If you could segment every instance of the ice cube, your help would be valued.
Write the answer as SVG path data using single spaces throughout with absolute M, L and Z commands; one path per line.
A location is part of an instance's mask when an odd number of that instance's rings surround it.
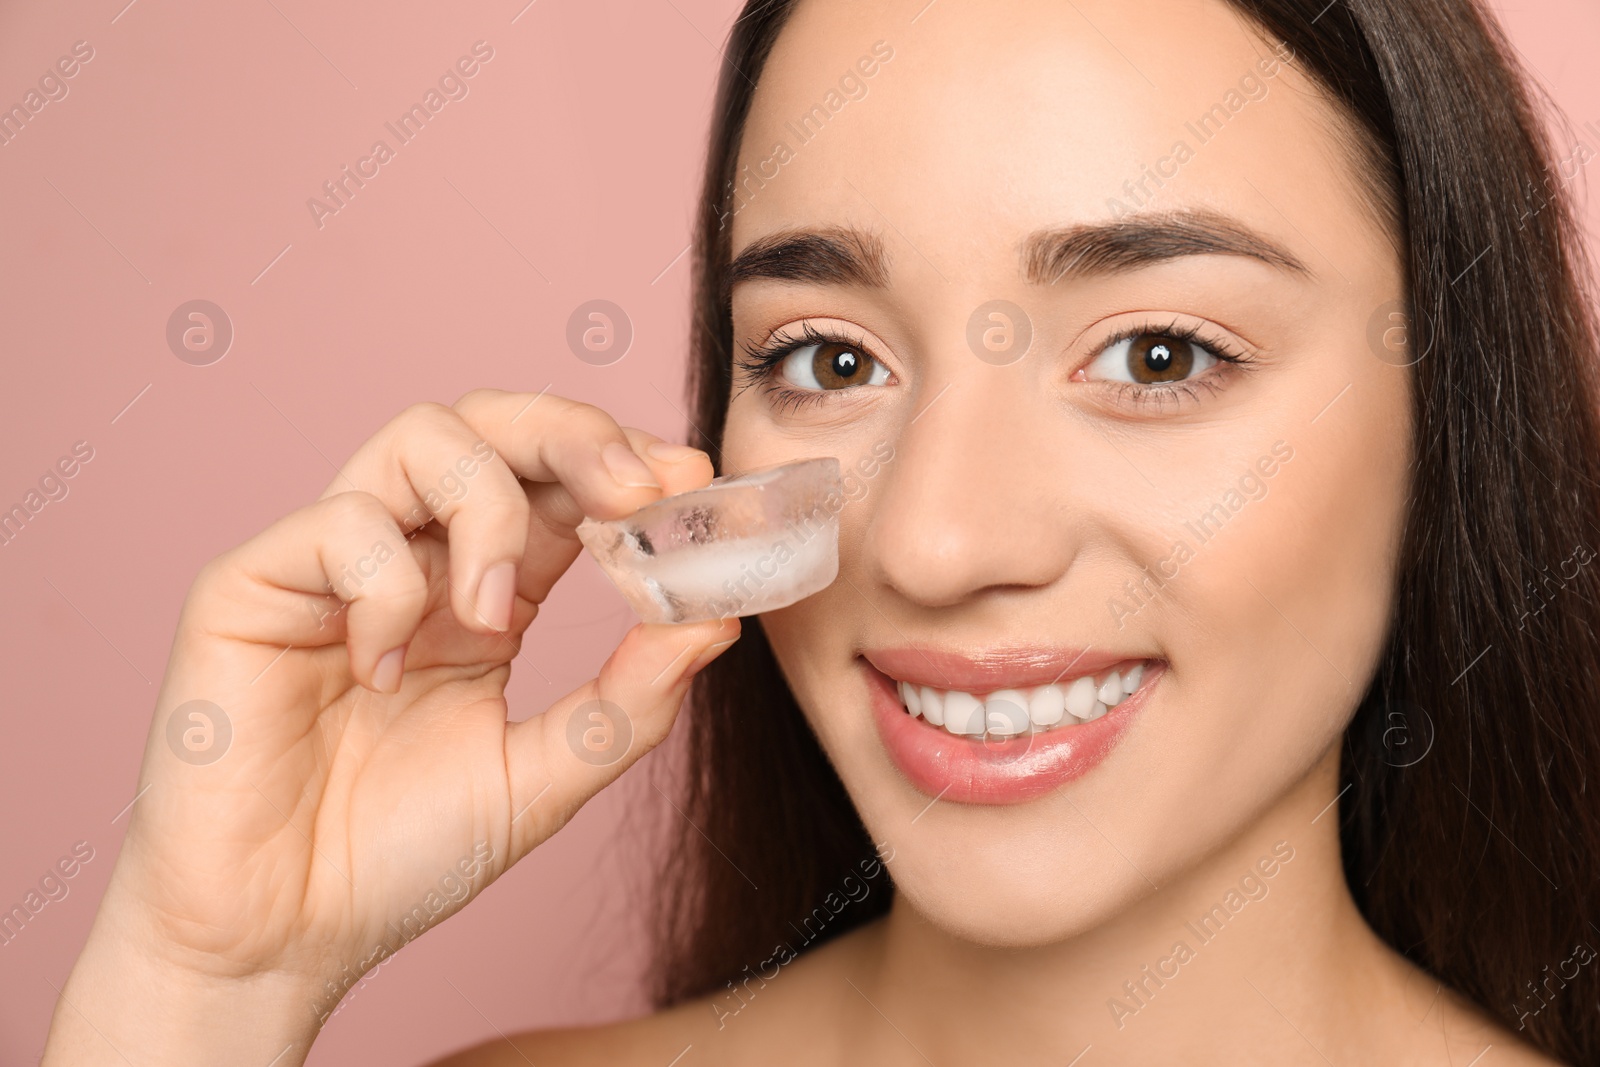
M 785 607 L 830 585 L 838 573 L 838 517 L 844 501 L 839 460 L 828 456 L 717 478 L 707 486 L 661 499 L 624 518 L 609 521 L 583 520 L 576 534 L 643 621 L 677 623 L 753 614 Z

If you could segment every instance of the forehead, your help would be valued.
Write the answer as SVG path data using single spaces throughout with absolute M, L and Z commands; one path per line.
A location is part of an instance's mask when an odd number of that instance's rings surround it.
M 734 252 L 771 233 L 831 225 L 852 225 L 880 234 L 896 266 L 918 264 L 948 282 L 963 274 L 1020 268 L 1024 238 L 1040 228 L 1107 221 L 1127 214 L 1199 209 L 1224 213 L 1299 250 L 1307 261 L 1350 253 L 1363 237 L 1348 222 L 1361 209 L 1335 116 L 1308 79 L 1279 59 L 1278 47 L 1221 0 L 943 0 L 868 4 L 852 0 L 801 0 L 761 74 L 742 141 L 731 208 Z M 1318 228 L 1318 216 L 1345 219 L 1339 226 Z

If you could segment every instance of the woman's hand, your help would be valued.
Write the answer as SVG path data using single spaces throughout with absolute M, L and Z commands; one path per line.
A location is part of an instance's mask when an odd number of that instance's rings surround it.
M 363 445 L 320 498 L 205 566 L 186 599 L 147 744 L 131 825 L 91 936 L 59 1004 L 44 1062 L 248 1062 L 296 1064 L 350 982 L 427 927 L 445 918 L 567 821 L 584 802 L 666 735 L 692 676 L 739 635 L 738 621 L 635 626 L 593 679 L 524 723 L 508 724 L 504 692 L 524 633 L 551 587 L 581 550 L 573 529 L 583 517 L 617 518 L 663 495 L 705 485 L 713 473 L 706 455 L 620 426 L 597 408 L 550 396 L 478 390 L 451 407 L 427 404 L 408 409 Z

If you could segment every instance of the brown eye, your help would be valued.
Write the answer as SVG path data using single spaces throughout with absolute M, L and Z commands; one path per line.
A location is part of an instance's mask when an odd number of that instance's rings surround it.
M 1144 333 L 1112 344 L 1103 349 L 1084 371 L 1085 378 L 1120 381 L 1144 385 L 1158 385 L 1182 382 L 1204 373 L 1219 362 L 1218 357 L 1203 346 L 1181 337 L 1158 333 Z
M 869 361 L 849 347 L 832 343 L 817 346 L 811 361 L 813 373 L 819 384 L 825 389 L 840 388 L 863 381 L 868 373 Z
M 784 358 L 782 366 L 783 377 L 790 384 L 803 389 L 823 391 L 837 391 L 858 385 L 880 385 L 888 380 L 888 369 L 853 344 L 839 340 L 801 346 Z
M 1188 377 L 1195 361 L 1192 346 L 1183 339 L 1157 335 L 1144 335 L 1133 339 L 1129 347 L 1127 365 L 1132 380 L 1145 384 L 1181 381 Z

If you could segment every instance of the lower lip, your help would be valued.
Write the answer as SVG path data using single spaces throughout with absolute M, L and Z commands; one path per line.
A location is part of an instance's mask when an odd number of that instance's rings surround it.
M 899 699 L 895 681 L 863 661 L 869 685 L 874 718 L 891 760 L 919 791 L 931 797 L 962 803 L 1000 805 L 1023 803 L 1047 793 L 1089 772 L 1108 756 L 1166 668 L 1164 664 L 1148 664 L 1138 691 L 1095 720 L 998 741 L 956 735 L 909 714 Z

